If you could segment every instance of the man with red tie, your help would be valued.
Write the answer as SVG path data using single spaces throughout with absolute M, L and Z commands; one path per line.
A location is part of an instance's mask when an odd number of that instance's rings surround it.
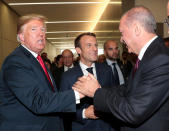
M 134 73 L 130 75 L 128 83 L 126 86 L 120 86 L 116 88 L 107 89 L 101 88 L 99 84 L 95 78 L 91 75 L 84 77 L 80 78 L 78 82 L 74 85 L 76 90 L 81 92 L 88 96 L 93 97 L 94 101 L 94 106 L 96 110 L 112 114 L 115 117 L 123 121 L 122 131 L 167 131 L 169 128 L 168 120 L 169 122 L 169 86 L 169 51 L 168 47 L 164 43 L 163 39 L 156 35 L 155 31 L 156 29 L 156 22 L 150 10 L 142 6 L 138 6 L 131 9 L 124 14 L 121 19 L 119 29 L 121 33 L 121 41 L 125 42 L 127 46 L 129 52 L 137 54 L 139 59 L 136 64 Z
M 51 74 L 44 64 L 42 59 L 39 54 L 45 48 L 46 42 L 46 37 L 45 33 L 46 31 L 46 27 L 45 23 L 46 19 L 43 15 L 31 14 L 19 18 L 17 29 L 17 40 L 21 43 L 5 60 L 2 66 L 0 74 L 0 131 L 59 131 L 63 131 L 61 122 L 58 116 L 58 112 L 76 112 L 76 104 L 79 100 L 82 95 L 72 90 L 60 93 L 58 92 L 52 76 Z

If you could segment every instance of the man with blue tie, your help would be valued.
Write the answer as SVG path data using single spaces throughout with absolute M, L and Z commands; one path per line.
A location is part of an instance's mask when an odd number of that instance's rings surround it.
M 112 76 L 112 72 L 110 67 L 104 64 L 96 62 L 98 57 L 98 46 L 96 38 L 96 35 L 93 33 L 81 33 L 75 40 L 75 48 L 77 52 L 80 56 L 80 61 L 78 65 L 74 67 L 70 70 L 64 73 L 63 74 L 62 76 L 60 89 L 63 91 L 72 89 L 73 84 L 77 81 L 78 78 L 89 73 L 93 74 L 95 78 L 99 81 L 100 85 L 107 87 L 114 85 L 114 82 Z M 71 114 L 73 115 L 69 121 L 72 122 L 70 129 L 67 130 L 71 131 L 69 130 L 76 131 L 88 131 L 86 130 L 93 131 L 114 131 L 113 127 L 111 127 L 116 125 L 113 121 L 112 119 L 108 119 L 108 118 L 104 116 L 99 116 L 101 117 L 97 119 L 97 118 L 93 112 L 94 112 L 93 103 L 93 99 L 89 98 L 90 97 L 86 97 L 82 99 L 80 103 L 77 107 L 76 106 L 77 110 L 76 114 Z M 66 119 L 68 118 L 63 118 Z
M 106 59 L 105 63 L 111 67 L 113 73 L 114 79 L 116 85 L 120 85 L 124 84 L 123 68 L 122 64 L 118 58 L 119 54 L 118 45 L 116 41 L 112 40 L 107 40 L 104 44 L 104 53 L 106 57 Z
M 76 112 L 76 102 L 78 103 L 79 99 L 82 95 L 79 96 L 77 92 L 70 90 L 66 92 L 59 93 L 56 88 L 53 78 L 50 72 L 46 67 L 40 55 L 41 51 L 45 48 L 46 42 L 46 34 L 45 36 L 46 28 L 46 19 L 44 16 L 36 14 L 29 14 L 19 18 L 17 29 L 17 37 L 20 44 L 5 60 L 2 66 L 0 73 L 0 131 L 59 131 L 63 131 L 62 124 L 58 115 L 58 112 Z

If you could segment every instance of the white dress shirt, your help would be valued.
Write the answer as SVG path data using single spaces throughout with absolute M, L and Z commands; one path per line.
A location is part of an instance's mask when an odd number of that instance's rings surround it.
M 68 67 L 64 65 L 64 72 L 65 72 L 69 69 L 74 67 L 73 63 L 70 67 Z

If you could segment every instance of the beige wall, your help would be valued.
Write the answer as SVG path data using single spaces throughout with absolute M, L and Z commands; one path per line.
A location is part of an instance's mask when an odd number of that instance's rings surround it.
M 5 5 L 0 1 L 0 68 L 1 66 L 1 65 L 5 57 L 18 45 L 16 39 L 16 25 L 18 17 L 15 13 L 14 13 Z
M 47 42 L 45 49 L 44 48 L 43 52 L 47 52 L 48 56 L 48 57 L 51 61 L 52 62 L 54 58 L 58 53 L 59 55 L 59 51 L 57 51 L 56 47 L 55 47 L 49 43 Z

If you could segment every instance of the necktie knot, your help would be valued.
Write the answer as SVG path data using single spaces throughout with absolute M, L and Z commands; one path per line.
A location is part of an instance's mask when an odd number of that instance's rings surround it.
M 138 59 L 137 58 L 135 65 L 134 64 L 133 76 L 133 78 L 139 66 L 139 64 L 140 60 Z
M 116 63 L 112 63 L 113 66 L 116 66 Z
M 135 68 L 137 71 L 139 64 L 140 60 L 138 59 L 137 59 L 135 64 Z
M 88 68 L 86 69 L 89 73 L 93 74 L 93 67 Z
M 37 60 L 40 61 L 38 62 L 43 61 L 40 55 L 38 53 Z

